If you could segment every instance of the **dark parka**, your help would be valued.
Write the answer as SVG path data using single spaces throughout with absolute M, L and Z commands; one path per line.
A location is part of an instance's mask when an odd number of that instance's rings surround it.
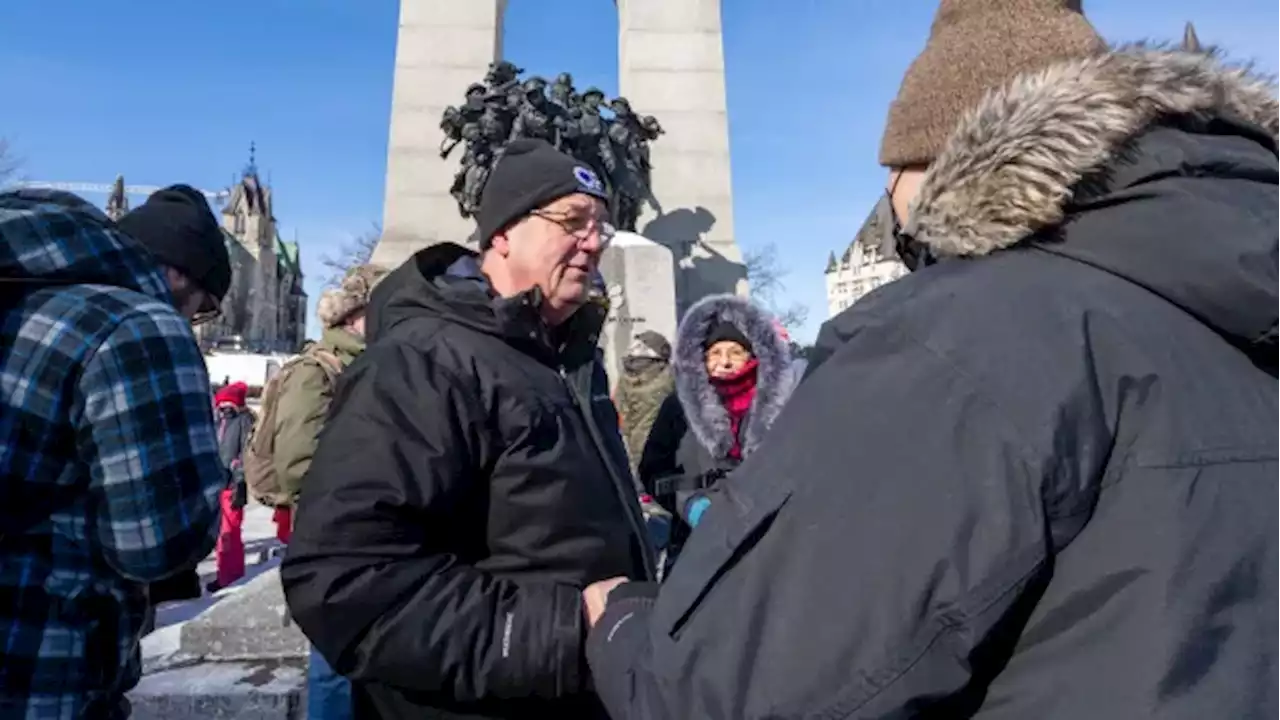
M 369 347 L 341 376 L 303 494 L 282 579 L 291 614 L 325 657 L 354 683 L 358 717 L 601 718 L 582 656 L 584 636 L 580 592 L 590 582 L 614 576 L 653 577 L 653 564 L 596 345 L 604 308 L 590 302 L 556 333 L 539 320 L 536 292 L 502 300 L 490 295 L 469 252 L 457 245 L 438 245 L 416 254 L 375 288 L 369 309 Z
M 758 363 L 756 395 L 739 429 L 741 453 L 746 458 L 758 448 L 794 389 L 789 348 L 775 329 L 771 315 L 748 300 L 734 295 L 715 295 L 700 300 L 688 309 L 678 329 L 672 362 L 676 389 L 661 405 L 646 443 L 639 467 L 641 484 L 673 513 L 679 513 L 670 488 L 695 489 L 699 478 L 718 471 L 727 473 L 740 463 L 729 455 L 734 442 L 729 415 L 706 371 L 704 342 L 714 326 L 725 321 L 735 326 L 751 342 L 753 355 Z M 686 533 L 677 531 L 672 543 L 678 545 Z
M 991 94 L 957 130 L 926 176 L 905 230 L 943 259 L 939 263 L 881 288 L 823 326 L 817 360 L 761 449 L 743 464 L 704 518 L 654 602 L 640 585 L 617 591 L 587 647 L 598 690 L 615 720 L 958 717 L 1064 719 L 1274 718 L 1277 714 L 1277 107 L 1273 87 L 1201 55 L 1135 49 L 1061 64 Z

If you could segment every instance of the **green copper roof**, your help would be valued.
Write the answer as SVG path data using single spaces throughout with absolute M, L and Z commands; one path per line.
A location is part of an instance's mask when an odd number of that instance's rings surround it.
M 285 266 L 290 270 L 296 272 L 300 270 L 299 253 L 299 245 L 295 242 L 284 242 L 277 234 L 276 241 L 276 253 L 281 264 Z

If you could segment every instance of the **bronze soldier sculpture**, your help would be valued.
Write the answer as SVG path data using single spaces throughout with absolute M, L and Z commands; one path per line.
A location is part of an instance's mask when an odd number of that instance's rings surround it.
M 572 74 L 566 73 L 560 73 L 551 86 L 548 93 L 551 101 L 568 111 L 578 104 L 579 98 L 574 89 Z
M 439 124 L 444 135 L 439 152 L 446 159 L 460 143 L 466 147 L 450 190 L 463 217 L 474 215 L 488 175 L 510 141 L 520 138 L 543 139 L 576 158 L 603 179 L 613 200 L 613 224 L 620 229 L 634 231 L 641 206 L 647 200 L 656 206 L 650 186 L 651 170 L 649 144 L 664 132 L 655 117 L 635 114 L 624 97 L 605 103 L 605 94 L 595 87 L 577 94 L 570 74 L 561 72 L 550 86 L 542 77 L 519 78 L 524 70 L 505 60 L 491 63 L 482 83 L 469 85 L 463 105 L 446 108 Z M 603 116 L 600 110 L 607 109 L 613 117 Z
M 555 118 L 559 113 L 559 106 L 548 101 L 545 92 L 547 83 L 544 79 L 535 76 L 525 81 L 522 87 L 523 91 L 508 140 L 526 138 L 543 140 L 559 148 L 560 140 Z
M 615 165 L 613 147 L 609 139 L 607 122 L 599 113 L 605 94 L 597 88 L 591 87 L 582 94 L 574 127 L 575 142 L 570 149 L 571 154 L 590 168 L 605 182 L 607 186 L 611 185 L 609 169 Z

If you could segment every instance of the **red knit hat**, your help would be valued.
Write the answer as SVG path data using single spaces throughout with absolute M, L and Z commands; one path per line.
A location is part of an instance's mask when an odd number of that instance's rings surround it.
M 246 383 L 238 381 L 228 385 L 220 390 L 215 395 L 215 405 L 230 404 L 240 408 L 245 408 L 248 388 Z

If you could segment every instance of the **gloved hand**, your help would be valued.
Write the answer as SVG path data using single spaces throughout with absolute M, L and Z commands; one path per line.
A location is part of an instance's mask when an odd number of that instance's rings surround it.
M 683 506 L 683 516 L 687 523 L 692 527 L 696 527 L 704 513 L 711 507 L 711 499 L 705 495 L 699 494 L 689 499 Z
M 723 479 L 729 474 L 729 469 L 724 467 L 717 467 L 700 474 L 697 487 L 700 489 L 712 489 Z
M 243 470 L 238 469 L 232 470 L 232 490 L 231 507 L 236 510 L 243 509 L 247 504 L 247 485 Z

